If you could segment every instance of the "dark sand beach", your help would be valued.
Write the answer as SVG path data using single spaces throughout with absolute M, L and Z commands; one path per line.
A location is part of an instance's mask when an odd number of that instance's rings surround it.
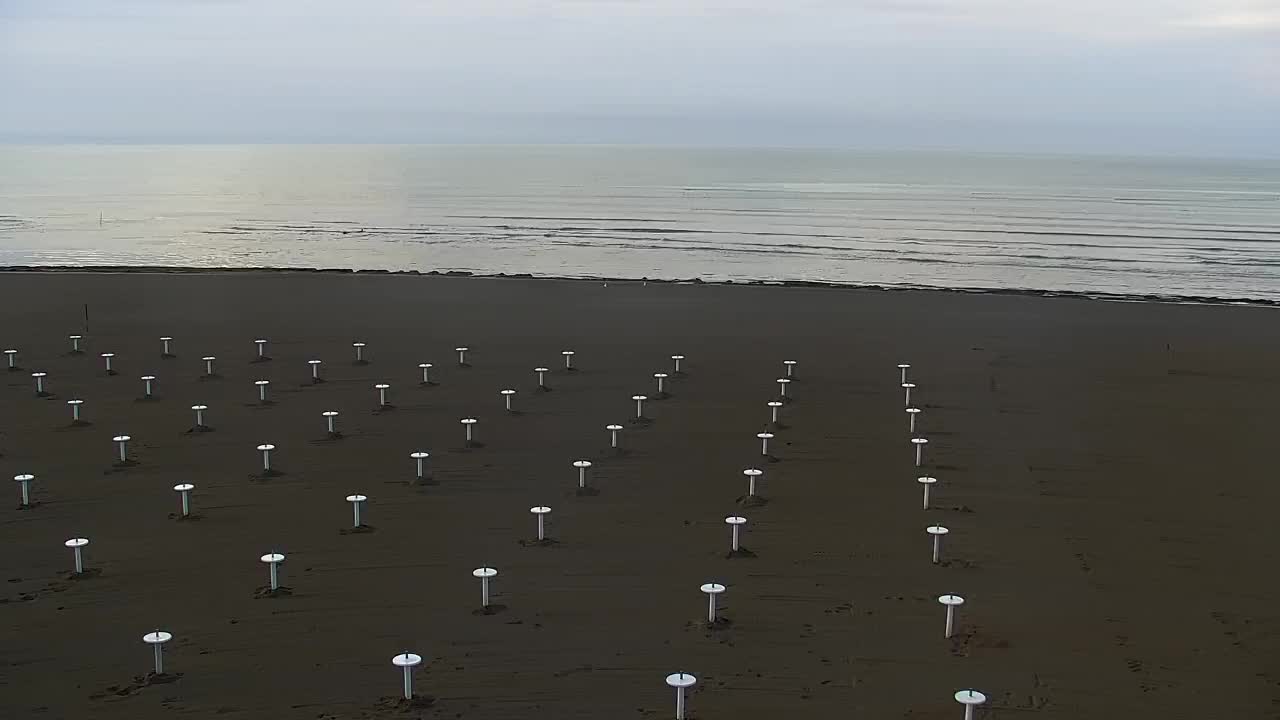
M 0 718 L 463 718 L 467 719 L 672 718 L 675 696 L 662 679 L 676 670 L 695 674 L 691 718 L 961 718 L 954 691 L 973 686 L 990 697 L 979 718 L 1280 718 L 1280 588 L 1271 447 L 1280 388 L 1280 336 L 1275 309 L 930 292 L 275 272 L 188 274 L 6 273 L 0 276 L 0 345 L 18 349 L 19 372 L 0 371 L 0 468 L 9 487 L 0 512 Z M 911 362 L 928 474 L 937 476 L 933 509 L 923 511 L 896 364 Z M 799 361 L 772 451 L 778 461 L 761 463 L 759 439 L 785 358 Z M 668 379 L 669 398 L 644 405 L 652 424 L 630 425 L 634 393 L 656 394 L 654 378 L 679 353 L 688 376 Z M 392 656 L 407 649 L 425 657 L 414 686 L 433 706 L 405 708 Z M 136 685 L 152 665 L 141 635 L 159 627 L 175 634 L 164 655 L 173 682 Z M 286 553 L 281 575 L 290 597 L 255 597 L 268 578 L 260 554 Z M 731 626 L 707 630 L 702 582 L 726 584 L 719 606 Z M 742 542 L 757 557 L 728 559 L 727 514 L 747 516 Z M 743 469 L 759 465 L 764 507 L 742 507 Z M 942 593 L 964 595 L 955 638 L 943 639 Z M 494 614 L 478 614 L 480 565 L 495 566 Z M 534 505 L 548 505 L 552 547 L 531 546 Z M 73 536 L 87 536 L 88 579 L 69 580 Z M 435 485 L 414 486 L 413 450 L 430 451 Z M 369 495 L 363 518 L 374 531 L 351 534 L 350 493 Z M 941 565 L 931 564 L 927 524 L 949 526 Z M 17 473 L 35 473 L 34 508 L 18 509 Z M 177 521 L 180 482 L 194 483 L 194 521 Z M 273 443 L 278 478 L 258 479 L 261 443 Z M 112 436 L 124 433 L 136 466 L 115 469 Z M 578 458 L 590 459 L 593 497 L 576 494 Z M 465 449 L 460 417 L 474 416 L 480 448 Z M 338 410 L 342 440 L 327 439 L 323 410 Z M 79 397 L 88 427 L 71 427 L 67 399 Z M 605 425 L 617 422 L 626 455 L 612 455 Z M 200 402 L 213 432 L 188 433 Z M 52 399 L 34 397 L 34 370 L 44 371 Z M 378 413 L 376 384 L 384 381 L 395 409 Z M 254 338 L 268 338 L 270 362 L 254 363 Z M 156 375 L 156 401 L 142 401 L 142 375 Z M 419 362 L 431 362 L 437 386 L 420 387 Z M 215 355 L 218 379 L 201 379 L 203 355 Z M 257 403 L 256 379 L 270 379 L 270 406 Z M 322 358 L 323 385 L 309 383 L 310 358 Z M 70 333 L 84 334 L 85 355 L 68 355 Z M 505 414 L 500 389 L 514 387 L 516 415 Z M 575 350 L 576 373 L 563 372 L 561 350 Z M 367 365 L 355 365 L 351 342 L 364 341 Z M 458 368 L 454 347 L 469 346 L 469 368 Z M 114 352 L 115 376 L 105 375 L 100 352 Z M 161 358 L 160 336 L 173 336 L 173 358 Z M 535 393 L 540 364 L 553 391 Z

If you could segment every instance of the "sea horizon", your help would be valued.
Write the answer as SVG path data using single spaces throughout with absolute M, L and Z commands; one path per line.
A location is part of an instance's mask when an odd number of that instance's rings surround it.
M 1269 164 L 1280 164 L 1280 151 L 1272 153 L 1194 153 L 1153 151 L 1125 153 L 1106 150 L 1024 149 L 990 149 L 954 146 L 863 145 L 762 143 L 654 142 L 531 141 L 369 140 L 346 138 L 322 139 L 234 139 L 165 138 L 142 139 L 98 137 L 55 139 L 28 139 L 0 136 L 0 148 L 40 148 L 151 147 L 159 148 L 202 147 L 416 147 L 600 148 L 711 151 L 823 151 L 869 155 L 927 154 L 1014 158 L 1043 158 L 1047 159 L 1082 158 L 1128 160 L 1215 161 Z

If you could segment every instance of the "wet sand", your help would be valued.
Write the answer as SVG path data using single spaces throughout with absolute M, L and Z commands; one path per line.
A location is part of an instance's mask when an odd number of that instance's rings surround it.
M 1277 310 L 951 293 L 404 276 L 242 272 L 199 274 L 0 274 L 0 344 L 19 349 L 20 372 L 0 373 L 0 471 L 36 474 L 32 508 L 19 510 L 17 482 L 1 508 L 0 716 L 66 718 L 572 718 L 673 717 L 674 695 L 662 678 L 679 670 L 699 676 L 688 709 L 696 718 L 961 718 L 954 691 L 973 686 L 991 698 L 978 717 L 1044 719 L 1094 717 L 1275 717 L 1280 715 L 1280 629 L 1274 511 L 1280 492 L 1267 461 L 1280 385 Z M 935 508 L 923 511 L 896 363 L 911 362 Z M 754 434 L 764 429 L 784 359 L 799 361 L 768 463 Z M 392 656 L 407 649 L 425 656 L 414 685 L 435 704 L 405 708 Z M 687 376 L 667 380 L 668 399 L 644 404 L 652 424 L 631 425 L 634 393 L 657 394 L 654 378 L 680 353 Z M 175 633 L 164 654 L 170 682 L 145 684 L 153 659 L 141 636 L 157 627 Z M 282 551 L 284 597 L 259 597 L 268 575 L 258 556 Z M 730 626 L 707 630 L 702 582 L 725 583 L 719 605 Z M 955 639 L 943 639 L 942 593 L 964 595 Z M 71 536 L 87 536 L 88 579 L 69 580 Z M 759 465 L 765 506 L 743 508 L 744 468 Z M 756 556 L 729 558 L 728 514 L 747 516 L 741 543 Z M 492 614 L 481 613 L 476 566 L 495 566 Z M 430 451 L 434 485 L 414 485 L 413 450 Z M 941 565 L 931 564 L 927 524 L 949 526 Z M 177 521 L 179 482 L 193 482 L 194 521 Z M 115 468 L 112 436 L 125 433 L 135 466 Z M 351 532 L 350 493 L 366 493 L 362 532 Z M 262 480 L 259 443 L 273 443 L 277 477 Z M 547 545 L 535 541 L 534 505 L 549 505 Z M 579 458 L 589 459 L 591 495 L 577 494 Z M 31 370 L 45 371 L 52 398 L 35 398 Z M 476 416 L 478 448 L 464 448 L 464 416 Z M 611 454 L 606 424 L 617 422 L 626 455 Z M 85 427 L 69 427 L 71 397 L 82 397 Z M 333 409 L 343 438 L 328 439 L 322 411 Z M 213 432 L 188 433 L 200 402 Z M 378 412 L 377 382 L 387 382 L 394 410 Z M 255 337 L 269 338 L 270 362 L 254 363 Z M 156 375 L 156 401 L 141 401 L 144 374 Z M 218 379 L 202 380 L 202 355 L 215 355 Z M 69 333 L 84 333 L 85 355 L 69 356 Z M 418 362 L 432 362 L 435 386 L 421 387 Z M 322 358 L 323 385 L 309 383 L 310 358 Z M 269 406 L 257 403 L 256 379 L 270 379 Z M 511 387 L 518 415 L 505 414 L 499 390 Z M 560 350 L 573 348 L 578 372 L 564 373 Z M 547 365 L 549 392 L 535 392 L 537 365 Z M 100 352 L 114 352 L 115 377 L 105 375 Z M 366 365 L 353 364 L 355 340 L 366 342 Z M 173 358 L 161 358 L 162 335 L 173 335 Z M 472 348 L 460 369 L 453 347 Z

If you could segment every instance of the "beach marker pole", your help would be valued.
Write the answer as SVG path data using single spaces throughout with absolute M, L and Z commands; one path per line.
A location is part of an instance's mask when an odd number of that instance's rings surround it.
M 927 438 L 921 437 L 911 438 L 911 443 L 915 445 L 915 466 L 919 468 L 922 464 L 922 455 L 924 446 L 928 443 Z
M 907 380 L 907 375 L 908 369 L 912 366 L 909 364 L 898 364 L 897 366 L 900 370 L 900 383 L 906 384 Z
M 788 378 L 780 378 L 776 380 L 779 385 L 779 397 L 780 401 L 785 403 L 790 401 L 787 395 L 787 386 L 793 381 Z
M 465 358 L 466 352 L 470 349 L 467 347 L 457 347 L 454 351 L 458 353 L 458 364 L 461 368 L 467 366 Z
M 685 359 L 685 355 L 674 355 L 670 356 L 673 361 L 673 374 L 677 376 L 682 375 L 682 372 L 680 367 L 681 361 Z
M 285 560 L 285 555 L 280 553 L 269 553 L 261 556 L 260 561 L 269 565 L 269 587 L 272 592 L 280 590 L 278 566 Z
M 707 621 L 709 625 L 714 625 L 716 621 L 717 607 L 717 595 L 726 591 L 726 587 L 722 584 L 716 583 L 707 583 L 700 586 L 700 590 L 708 595 L 708 606 Z
M 921 484 L 923 489 L 923 509 L 927 511 L 930 507 L 930 487 L 937 482 L 936 478 L 927 476 L 917 477 L 917 482 Z
M 3 351 L 7 358 L 7 366 L 9 371 L 15 371 L 19 369 L 16 364 L 16 357 L 19 350 L 13 349 L 7 349 Z
M 366 362 L 363 357 L 363 351 L 367 344 L 363 342 L 354 342 L 352 345 L 355 351 L 355 362 L 358 364 L 363 364 Z
M 159 338 L 162 343 L 162 358 L 169 358 L 173 356 L 170 350 L 170 343 L 175 339 L 172 337 L 167 336 Z
M 918 408 L 912 407 L 907 407 L 905 410 L 909 417 L 909 433 L 914 434 L 916 430 L 917 415 L 922 411 Z
M 203 418 L 203 412 L 209 408 L 205 405 L 194 405 L 190 408 L 195 412 L 196 420 L 196 429 L 206 428 Z
M 572 366 L 572 362 L 575 352 L 571 350 L 566 350 L 561 353 L 564 358 L 566 371 L 573 371 L 576 369 Z
M 150 375 L 149 375 L 139 377 L 144 383 L 144 399 L 153 399 L 152 388 L 152 383 L 157 377 Z
M 610 432 L 611 438 L 611 448 L 615 450 L 619 449 L 618 435 L 619 431 L 623 430 L 623 426 L 618 424 L 611 424 L 606 426 L 606 429 Z
M 88 538 L 73 538 L 64 542 L 64 546 L 72 549 L 74 554 L 74 570 L 75 574 L 79 575 L 84 573 L 84 569 L 82 552 L 82 548 L 89 544 Z
M 748 477 L 749 482 L 748 493 L 748 497 L 756 497 L 756 486 L 757 478 L 761 477 L 764 474 L 762 470 L 754 468 L 749 468 L 742 471 L 744 475 Z
M 102 353 L 101 356 L 105 362 L 105 371 L 107 375 L 115 375 L 116 373 L 112 367 L 112 358 L 116 354 L 108 352 L 109 353 Z
M 425 461 L 430 457 L 429 453 L 422 451 L 415 451 L 409 455 L 416 461 L 416 480 L 420 483 L 425 480 Z
M 263 474 L 267 475 L 271 474 L 270 459 L 270 452 L 276 448 L 276 446 L 272 444 L 262 444 L 256 447 L 262 454 Z
M 654 377 L 657 381 L 657 397 L 664 397 L 666 394 L 664 390 L 664 382 L 667 377 L 669 377 L 667 373 L 663 373 L 659 372 L 654 374 Z
M 945 623 L 944 638 L 951 638 L 953 634 L 955 609 L 965 602 L 963 598 L 957 595 L 951 594 L 946 594 L 938 597 L 938 601 L 946 607 L 946 618 Z
M 67 401 L 67 404 L 71 406 L 72 412 L 72 423 L 77 424 L 81 422 L 80 413 L 80 407 L 85 401 L 81 399 L 73 399 Z
M 647 396 L 641 395 L 634 395 L 631 399 L 636 402 L 636 411 L 635 420 L 639 421 L 644 419 L 643 410 L 643 402 L 648 399 Z
M 26 508 L 30 507 L 30 486 L 36 477 L 31 474 L 20 474 L 13 477 L 14 481 L 20 483 L 21 501 L 21 507 Z
M 940 562 L 942 537 L 946 535 L 950 532 L 948 528 L 938 525 L 933 525 L 926 528 L 926 532 L 932 536 L 932 563 L 937 564 Z
M 123 464 L 127 462 L 126 448 L 127 444 L 131 437 L 127 435 L 119 435 L 112 438 L 112 439 L 118 446 L 118 451 L 119 463 Z
M 261 404 L 265 404 L 268 402 L 267 397 L 267 388 L 271 382 L 267 380 L 258 380 L 254 382 L 258 389 L 259 400 Z
M 972 689 L 958 691 L 954 696 L 956 701 L 964 705 L 965 709 L 964 720 L 973 720 L 974 716 L 974 708 L 978 705 L 985 703 L 987 698 L 983 693 Z
M 513 411 L 512 406 L 512 396 L 517 392 L 513 389 L 504 389 L 499 392 L 504 398 L 505 406 L 505 410 L 509 413 Z
M 779 401 L 771 401 L 766 404 L 771 409 L 771 424 L 777 425 L 779 421 L 779 410 L 783 405 L 783 403 Z
M 692 686 L 696 683 L 696 679 L 693 675 L 682 672 L 680 672 L 666 676 L 666 684 L 676 689 L 676 707 L 675 716 L 676 720 L 685 720 L 685 689 Z
M 578 469 L 579 481 L 579 489 L 586 489 L 586 470 L 592 466 L 591 461 L 583 460 L 579 460 L 574 462 L 573 461 L 573 466 Z
M 201 359 L 205 362 L 206 370 L 205 377 L 214 377 L 213 368 L 213 363 L 216 358 L 215 356 L 206 356 Z
M 549 371 L 548 368 L 542 367 L 538 367 L 533 370 L 537 374 L 538 380 L 538 390 L 545 391 L 549 389 L 545 383 L 545 373 Z
M 190 517 L 190 493 L 196 487 L 192 484 L 188 483 L 173 485 L 173 490 L 179 492 L 181 497 L 181 517 L 186 518 Z
M 171 640 L 173 636 L 171 633 L 157 629 L 153 632 L 147 634 L 143 636 L 143 642 L 153 646 L 154 664 L 154 675 L 159 676 L 164 674 L 162 648 L 163 644 Z
M 430 385 L 432 384 L 429 377 L 429 371 L 434 366 L 430 363 L 422 363 L 417 366 L 422 370 L 422 378 L 421 385 Z
M 319 374 L 320 365 L 322 364 L 322 360 L 318 359 L 313 359 L 307 361 L 310 366 L 311 380 L 312 384 L 317 384 L 322 381 Z
M 406 700 L 412 700 L 413 696 L 412 683 L 412 669 L 422 663 L 421 656 L 407 652 L 394 656 L 392 660 L 392 664 L 403 669 L 403 698 Z
M 911 392 L 913 388 L 918 387 L 913 383 L 908 382 L 900 384 L 905 392 L 905 400 L 904 407 L 911 407 Z
M 31 374 L 36 381 L 36 395 L 39 397 L 47 397 L 48 395 L 44 388 L 44 379 L 48 374 L 44 372 L 35 372 Z
M 537 522 L 537 540 L 541 542 L 545 541 L 545 532 L 544 515 L 551 513 L 551 508 L 546 506 L 535 506 L 530 508 L 530 512 L 536 516 Z
M 481 579 L 482 595 L 482 608 L 488 608 L 490 604 L 489 601 L 489 587 L 490 579 L 498 575 L 498 570 L 488 567 L 482 567 L 473 570 L 473 576 Z
M 769 440 L 774 437 L 774 434 L 767 432 L 757 433 L 756 437 L 762 440 L 762 457 L 769 459 L 768 446 Z
M 328 437 L 333 438 L 339 435 L 336 429 L 336 419 L 339 415 L 339 412 L 335 411 L 323 411 L 321 416 L 326 417 Z
M 70 339 L 72 343 L 72 347 L 71 354 L 80 354 L 83 352 L 79 346 L 79 342 L 83 336 L 79 335 L 69 335 L 67 339 Z
M 386 392 L 390 385 L 385 383 L 380 383 L 375 385 L 375 387 L 379 392 L 379 409 L 387 408 L 388 404 L 386 398 Z
M 747 522 L 746 517 L 736 516 L 729 516 L 723 521 L 731 527 L 731 552 L 736 552 L 740 550 L 739 539 L 739 528 Z
M 785 367 L 786 371 L 786 377 L 790 379 L 794 379 L 794 369 L 798 361 L 792 360 L 784 360 L 783 363 Z
M 270 359 L 265 355 L 265 350 L 268 340 L 264 339 L 257 339 L 255 340 L 257 355 L 257 361 L 264 361 Z
M 352 504 L 353 510 L 353 529 L 357 529 L 361 527 L 361 507 L 362 503 L 366 502 L 368 498 L 362 494 L 354 494 L 345 497 L 346 501 Z
M 460 422 L 465 426 L 465 441 L 467 446 L 470 447 L 473 445 L 473 426 L 479 421 L 474 418 L 463 418 Z

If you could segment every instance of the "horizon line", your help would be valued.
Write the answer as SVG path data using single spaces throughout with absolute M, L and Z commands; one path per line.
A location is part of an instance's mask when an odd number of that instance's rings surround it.
M 626 149 L 772 151 L 834 152 L 868 154 L 922 154 L 1057 158 L 1086 157 L 1125 159 L 1174 159 L 1216 161 L 1280 161 L 1280 153 L 1234 154 L 1183 153 L 1174 151 L 1120 152 L 1107 150 L 985 149 L 950 146 L 873 146 L 869 145 L 718 143 L 552 141 L 534 142 L 494 141 L 446 141 L 338 140 L 301 139 L 291 140 L 259 139 L 146 139 L 113 137 L 55 138 L 27 138 L 0 136 L 0 147 L 47 148 L 52 147 L 379 147 L 605 148 Z

